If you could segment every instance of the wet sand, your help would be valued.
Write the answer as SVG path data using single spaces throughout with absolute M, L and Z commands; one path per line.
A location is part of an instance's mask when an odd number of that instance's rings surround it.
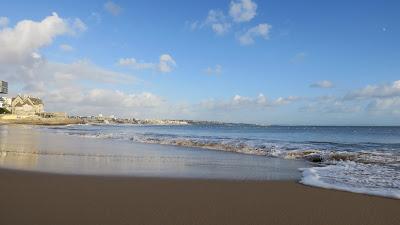
M 356 224 L 369 225 L 386 224 L 391 225 L 400 224 L 400 201 L 398 200 L 304 186 L 293 181 L 236 181 L 151 178 L 117 177 L 83 176 L 61 175 L 8 170 L 0 169 L 0 224 L 39 224 L 43 225 L 82 224 L 88 225 L 119 224 L 237 224 L 317 224 Z

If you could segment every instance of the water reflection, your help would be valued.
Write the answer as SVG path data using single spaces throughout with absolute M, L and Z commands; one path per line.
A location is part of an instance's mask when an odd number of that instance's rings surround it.
M 38 155 L 36 154 L 38 151 L 39 136 L 37 131 L 31 127 L 27 126 L 4 125 L 0 127 L 0 165 L 8 167 L 12 167 L 22 169 L 33 169 L 37 167 L 38 161 Z
M 299 179 L 300 175 L 298 168 L 308 166 L 304 161 L 286 160 L 239 154 L 199 149 L 160 145 L 135 143 L 128 141 L 86 138 L 52 133 L 47 129 L 41 129 L 31 126 L 22 126 L 0 125 L 0 167 L 49 172 L 77 174 L 117 175 L 140 176 L 173 177 L 208 178 L 237 179 L 261 179 L 266 180 L 289 179 Z

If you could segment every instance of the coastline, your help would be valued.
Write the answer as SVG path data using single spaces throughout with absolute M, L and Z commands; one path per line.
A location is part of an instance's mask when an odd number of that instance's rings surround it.
M 0 169 L 0 193 L 2 197 L 0 203 L 0 224 L 151 224 L 310 224 L 396 224 L 400 222 L 399 206 L 399 200 L 305 186 L 292 181 L 242 181 L 154 178 L 122 177 L 93 176 L 81 175 L 63 175 Z
M 3 115 L 2 117 L 0 114 L 0 125 L 3 124 L 12 124 L 33 125 L 42 125 L 55 126 L 68 125 L 79 124 L 83 124 L 83 120 L 67 118 L 45 118 L 35 117 L 17 118 L 14 116 Z

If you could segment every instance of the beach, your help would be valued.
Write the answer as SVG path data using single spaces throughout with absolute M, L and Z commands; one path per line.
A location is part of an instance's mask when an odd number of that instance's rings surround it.
M 0 224 L 39 224 L 43 225 L 82 224 L 88 225 L 111 224 L 219 224 L 319 224 L 349 224 L 372 225 L 383 224 L 392 225 L 400 223 L 400 204 L 399 200 L 310 187 L 298 184 L 293 181 L 231 181 L 196 179 L 177 179 L 87 176 L 60 175 L 32 172 L 25 172 L 0 169 Z
M 299 168 L 308 169 L 326 168 L 306 161 L 231 152 L 194 147 L 176 146 L 169 144 L 140 143 L 129 138 L 119 139 L 120 135 L 130 137 L 134 133 L 126 133 L 138 129 L 147 132 L 155 127 L 140 127 L 85 125 L 62 127 L 49 127 L 18 125 L 2 125 L 0 131 L 0 224 L 86 224 L 164 224 L 294 224 L 357 224 L 368 225 L 385 224 L 392 225 L 400 223 L 400 201 L 383 192 L 382 196 L 375 196 L 315 187 L 301 184 L 304 175 Z M 189 129 L 200 129 L 187 127 L 157 127 L 160 133 L 177 129 L 187 133 Z M 397 197 L 397 186 L 393 187 L 394 193 Z M 394 186 L 398 182 L 394 176 Z

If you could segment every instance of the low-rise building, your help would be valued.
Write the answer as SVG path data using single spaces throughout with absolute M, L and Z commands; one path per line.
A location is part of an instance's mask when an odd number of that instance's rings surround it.
M 12 114 L 21 115 L 34 115 L 45 112 L 44 111 L 44 105 L 42 100 L 38 98 L 30 96 L 24 96 L 18 95 L 17 97 L 13 98 L 12 97 L 11 106 L 11 110 Z

